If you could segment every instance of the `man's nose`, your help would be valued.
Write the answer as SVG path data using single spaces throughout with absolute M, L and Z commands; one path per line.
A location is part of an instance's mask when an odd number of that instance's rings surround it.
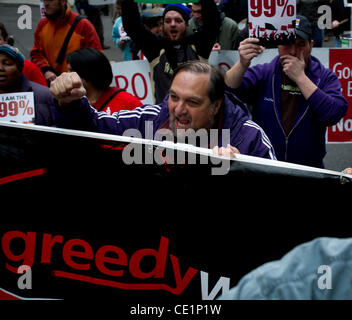
M 181 100 L 179 100 L 175 109 L 175 113 L 178 115 L 183 115 L 187 114 L 187 110 L 185 104 L 185 102 Z

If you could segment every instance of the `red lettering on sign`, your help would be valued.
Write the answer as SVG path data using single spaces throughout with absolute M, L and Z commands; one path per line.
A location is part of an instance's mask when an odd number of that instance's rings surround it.
M 148 92 L 146 79 L 144 77 L 141 73 L 135 73 L 137 74 L 133 75 L 131 82 L 132 84 L 132 88 L 134 96 L 135 96 L 140 100 L 144 100 L 147 96 Z M 137 76 L 138 77 L 140 77 L 143 83 L 144 93 L 142 96 L 138 95 L 136 88 L 136 84 L 135 84 Z

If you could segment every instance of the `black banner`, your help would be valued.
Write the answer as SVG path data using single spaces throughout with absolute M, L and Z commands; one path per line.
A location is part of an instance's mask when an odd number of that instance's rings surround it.
M 164 319 L 185 315 L 216 317 L 216 302 L 209 303 L 203 299 L 213 299 L 221 295 L 221 288 L 232 287 L 246 274 L 264 263 L 279 259 L 296 246 L 318 237 L 351 237 L 348 225 L 352 184 L 348 176 L 333 172 L 280 164 L 274 161 L 263 164 L 259 161 L 231 160 L 227 175 L 213 175 L 213 168 L 219 166 L 212 156 L 197 156 L 197 164 L 149 164 L 148 153 L 155 158 L 157 153 L 170 151 L 169 145 L 162 151 L 146 140 L 141 145 L 143 158 L 142 164 L 126 164 L 122 153 L 128 142 L 108 139 L 105 135 L 77 133 L 73 135 L 68 130 L 4 124 L 0 126 L 0 155 L 1 159 L 0 188 L 2 203 L 0 241 L 0 297 L 17 299 L 31 298 L 61 299 L 68 301 L 93 299 L 97 301 L 117 301 L 125 320 L 149 311 L 150 319 L 162 318 L 157 308 L 152 309 L 156 301 L 163 307 Z M 23 264 L 31 267 L 31 288 L 26 288 L 25 273 L 19 269 Z

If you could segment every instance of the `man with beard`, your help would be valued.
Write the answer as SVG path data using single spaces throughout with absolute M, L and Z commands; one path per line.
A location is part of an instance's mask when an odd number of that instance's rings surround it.
M 85 97 L 86 91 L 80 78 L 77 73 L 65 73 L 52 82 L 50 90 L 54 98 L 58 100 L 57 113 L 55 117 L 57 126 L 66 128 L 101 132 L 110 134 L 123 135 L 127 129 L 133 129 L 133 135 L 148 139 L 159 140 L 166 136 L 185 142 L 185 136 L 192 139 L 191 135 L 202 135 L 200 146 L 204 148 L 222 147 L 225 149 L 216 149 L 218 154 L 232 155 L 239 152 L 243 154 L 272 159 L 276 159 L 274 151 L 269 140 L 262 129 L 249 119 L 245 105 L 233 95 L 225 90 L 224 75 L 215 67 L 201 61 L 189 61 L 179 66 L 175 71 L 171 80 L 170 93 L 160 105 L 145 105 L 132 110 L 124 110 L 110 115 L 104 112 L 99 112 L 91 106 Z
M 215 42 L 220 24 L 220 17 L 214 0 L 201 0 L 202 7 L 203 27 L 201 31 L 191 35 L 187 35 L 187 27 L 190 16 L 190 9 L 181 4 L 170 4 L 166 6 L 163 15 L 163 31 L 162 35 L 155 35 L 146 28 L 141 21 L 137 5 L 133 0 L 122 0 L 122 17 L 125 30 L 131 38 L 141 50 L 150 63 L 152 86 L 155 95 L 156 103 L 160 103 L 168 92 L 172 75 L 174 71 L 180 63 L 193 60 L 208 59 L 210 53 Z
M 341 92 L 341 85 L 335 73 L 328 69 L 315 57 L 311 55 L 313 45 L 311 24 L 306 17 L 297 15 L 296 24 L 296 43 L 278 46 L 278 54 L 270 63 L 260 64 L 250 67 L 252 59 L 262 53 L 264 47 L 260 46 L 258 38 L 248 38 L 240 43 L 239 52 L 240 59 L 236 63 L 226 74 L 226 83 L 241 100 L 252 106 L 253 120 L 259 124 L 266 132 L 273 144 L 278 160 L 315 167 L 324 167 L 323 160 L 326 154 L 326 128 L 335 124 L 346 114 L 348 104 Z
M 71 11 L 71 9 L 67 4 L 67 0 L 44 0 L 45 12 L 46 17 L 42 18 L 39 22 L 36 29 L 34 37 L 34 44 L 30 53 L 32 61 L 40 68 L 49 84 L 60 74 L 67 71 L 67 63 L 65 58 L 60 60 L 58 56 L 63 45 L 66 37 L 78 14 Z M 92 47 L 98 50 L 102 51 L 101 43 L 93 25 L 86 19 L 81 19 L 78 22 L 67 45 L 66 51 L 62 57 L 66 57 L 67 54 L 82 48 Z

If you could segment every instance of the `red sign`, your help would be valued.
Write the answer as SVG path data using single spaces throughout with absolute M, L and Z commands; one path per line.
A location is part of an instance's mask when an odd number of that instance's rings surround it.
M 343 96 L 347 99 L 349 105 L 348 110 L 344 118 L 340 120 L 340 122 L 335 125 L 328 128 L 328 142 L 347 142 L 352 143 L 352 49 L 330 49 L 329 67 L 338 77 L 341 84 Z

